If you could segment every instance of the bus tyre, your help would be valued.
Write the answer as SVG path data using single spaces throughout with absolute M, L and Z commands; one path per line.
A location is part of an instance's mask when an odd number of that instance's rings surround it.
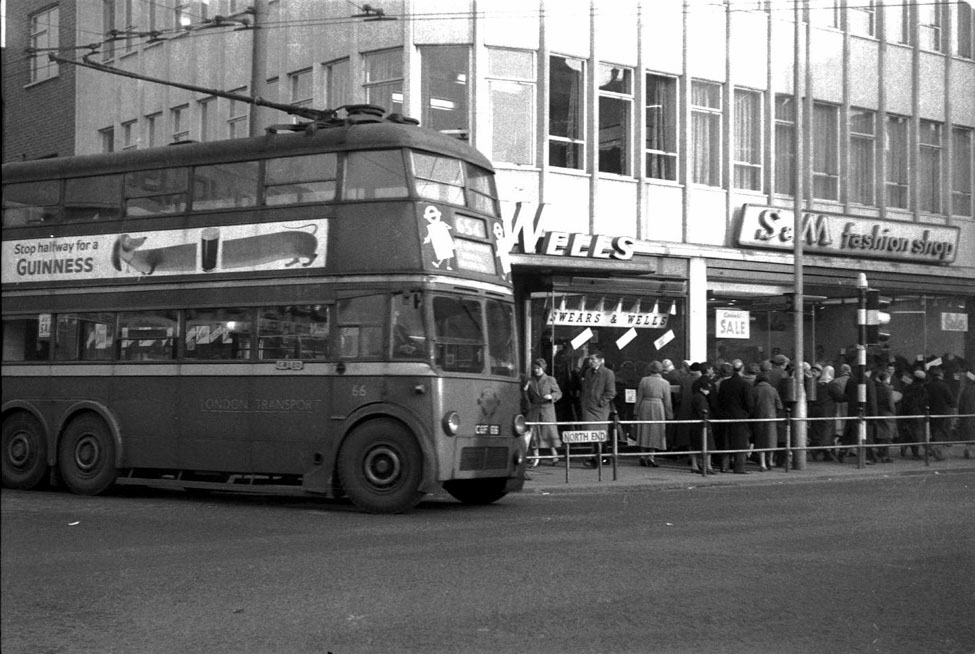
M 59 472 L 63 482 L 73 493 L 85 495 L 96 495 L 108 488 L 114 482 L 117 473 L 115 465 L 115 442 L 108 428 L 100 418 L 92 415 L 87 415 L 75 419 L 68 426 L 61 441 L 58 457 Z
M 444 482 L 443 487 L 449 494 L 462 503 L 470 505 L 485 505 L 490 504 L 504 497 L 507 493 L 505 489 L 507 484 L 507 479 L 503 478 L 452 480 Z
M 347 438 L 339 451 L 337 471 L 340 483 L 345 493 L 358 508 L 371 513 L 398 513 L 411 509 L 424 495 L 419 489 L 422 477 L 422 453 L 413 435 L 398 423 L 387 420 L 376 420 L 356 428 Z
M 47 468 L 47 447 L 45 435 L 39 421 L 30 414 L 23 412 L 18 412 L 3 421 L 2 432 L 2 485 L 7 488 L 28 490 L 36 487 L 44 478 Z

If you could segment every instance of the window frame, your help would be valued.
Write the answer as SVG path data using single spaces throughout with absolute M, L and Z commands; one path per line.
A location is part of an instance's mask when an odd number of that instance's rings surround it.
M 849 166 L 847 187 L 848 199 L 851 203 L 869 206 L 874 206 L 876 202 L 877 149 L 877 113 L 872 110 L 851 107 L 849 119 Z M 866 173 L 867 179 L 858 178 L 856 174 L 858 170 L 857 165 L 858 158 L 854 155 L 858 152 L 863 152 L 869 155 L 868 159 L 869 169 Z M 870 115 L 870 131 L 857 131 L 854 119 L 856 114 Z
M 809 190 L 810 197 L 815 199 L 836 202 L 840 200 L 842 191 L 840 159 L 841 155 L 840 140 L 841 136 L 840 123 L 840 105 L 814 101 L 812 110 L 811 165 L 812 184 Z M 821 194 L 826 181 L 832 188 L 832 195 Z M 833 130 L 834 134 L 831 139 L 829 134 L 819 134 L 822 126 Z M 828 110 L 830 119 L 829 124 L 819 122 Z M 825 143 L 829 147 L 822 147 Z
M 550 166 L 572 170 L 587 171 L 587 148 L 586 131 L 587 117 L 586 88 L 587 62 L 583 59 L 565 55 L 549 54 L 549 98 L 548 115 L 549 119 L 548 134 L 548 162 Z M 569 98 L 564 121 L 559 121 L 560 125 L 565 124 L 564 134 L 556 134 L 554 127 L 557 123 L 553 118 L 556 114 L 554 110 L 556 106 L 554 89 L 556 88 L 555 60 L 565 62 L 565 66 L 577 80 L 575 94 L 571 90 L 571 82 L 567 93 L 559 94 Z M 558 158 L 559 163 L 553 163 L 553 151 L 559 147 L 565 148 L 565 156 Z M 570 102 L 575 101 L 577 109 L 573 117 Z M 568 62 L 577 63 L 580 68 L 577 72 Z M 576 125 L 574 131 L 571 124 L 574 117 Z
M 59 64 L 49 59 L 46 53 L 59 47 L 59 36 L 60 22 L 59 7 L 55 6 L 44 9 L 29 16 L 29 29 L 28 40 L 32 51 L 30 55 L 29 70 L 29 83 L 32 84 L 59 77 Z
M 952 215 L 973 217 L 973 171 L 975 167 L 973 163 L 973 149 L 975 149 L 975 129 L 965 126 L 953 125 L 951 132 L 953 161 L 951 167 L 952 174 L 951 197 Z M 961 134 L 966 134 L 964 144 L 958 141 Z M 967 148 L 967 157 L 963 151 Z
M 762 91 L 745 88 L 734 88 L 734 135 L 732 147 L 732 156 L 733 171 L 732 187 L 740 190 L 762 191 L 764 186 L 764 95 Z M 746 96 L 757 114 L 757 118 L 750 127 L 741 124 L 743 100 Z M 748 138 L 751 142 L 747 152 L 742 148 L 741 132 L 748 130 Z M 749 173 L 752 185 L 743 185 L 738 182 L 745 172 Z M 743 153 L 751 158 L 742 158 Z M 757 180 L 753 178 L 757 175 Z
M 488 70 L 485 78 L 488 88 L 489 107 L 488 113 L 490 147 L 484 141 L 478 146 L 489 154 L 489 158 L 496 164 L 502 164 L 519 167 L 535 167 L 537 162 L 536 142 L 537 126 L 536 114 L 537 100 L 537 52 L 533 50 L 509 48 L 488 47 Z M 504 88 L 519 89 L 517 100 L 527 100 L 526 118 L 516 127 L 527 131 L 517 143 L 511 144 L 507 141 L 502 142 L 498 137 L 513 134 L 512 123 L 499 124 L 497 108 L 508 103 L 495 103 L 496 92 Z M 522 64 L 510 66 L 508 61 L 501 59 L 506 54 L 525 56 L 529 59 L 528 65 Z M 527 74 L 522 74 L 522 66 L 527 70 Z M 508 158 L 508 153 L 515 153 L 515 156 Z
M 596 129 L 598 143 L 593 146 L 597 148 L 597 173 L 631 177 L 633 173 L 632 153 L 634 101 L 634 71 L 631 67 L 620 66 L 607 62 L 600 62 L 597 82 L 602 79 L 603 70 L 609 68 L 611 76 L 615 69 L 623 72 L 622 85 L 626 89 L 621 91 L 605 89 L 606 85 L 597 85 L 597 96 L 599 123 Z M 618 170 L 604 168 L 603 154 L 616 148 L 604 148 L 604 142 L 601 135 L 604 129 L 618 127 L 622 128 L 620 138 L 605 140 L 606 144 L 618 143 L 620 152 L 618 159 L 620 165 Z M 621 108 L 622 117 L 620 123 L 606 124 L 603 121 L 608 112 L 604 109 L 611 104 Z M 612 160 L 615 165 L 617 157 L 606 158 L 607 167 Z
M 884 129 L 884 149 L 886 176 L 884 181 L 885 201 L 887 207 L 906 210 L 910 208 L 912 200 L 912 192 L 910 180 L 911 165 L 910 160 L 910 119 L 905 116 L 894 114 L 887 114 Z M 896 144 L 891 129 L 896 124 L 898 131 L 898 139 Z M 896 202 L 892 200 L 894 192 L 904 198 Z M 900 146 L 896 152 L 894 147 L 896 145 Z
M 724 188 L 724 159 L 723 146 L 724 114 L 723 108 L 725 89 L 723 83 L 704 80 L 691 80 L 691 119 L 690 131 L 692 152 L 692 170 L 690 174 L 692 184 L 717 188 Z M 705 87 L 716 89 L 718 93 L 718 102 L 713 105 L 695 104 L 694 95 L 694 87 L 701 89 Z M 700 119 L 705 119 L 708 128 L 707 161 L 697 155 L 704 143 L 699 140 L 697 128 L 700 124 Z M 710 133 L 716 128 L 716 137 Z
M 679 78 L 672 76 L 646 72 L 645 77 L 646 98 L 644 112 L 646 139 L 644 146 L 645 166 L 645 178 L 676 182 L 680 179 L 680 143 Z M 650 103 L 658 98 L 651 96 L 652 80 L 664 82 L 671 87 L 667 92 L 669 97 L 663 98 L 670 105 Z M 672 171 L 672 176 L 668 176 L 652 173 L 663 166 L 652 164 L 651 160 L 665 162 L 669 162 L 669 167 Z M 664 116 L 661 120 L 651 121 L 651 112 Z M 651 130 L 651 125 L 662 125 L 658 130 Z M 667 149 L 668 140 L 673 149 Z M 651 147 L 657 144 L 664 147 Z
M 917 207 L 919 211 L 927 213 L 940 214 L 944 213 L 945 206 L 943 194 L 944 171 L 943 158 L 945 150 L 944 133 L 944 124 L 936 121 L 920 119 L 918 125 L 918 148 Z M 936 138 L 929 141 L 924 138 L 929 134 L 933 134 Z

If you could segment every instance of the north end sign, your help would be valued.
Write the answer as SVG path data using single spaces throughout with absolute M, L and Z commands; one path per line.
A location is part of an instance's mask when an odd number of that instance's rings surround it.
M 932 225 L 805 211 L 802 215 L 801 234 L 803 249 L 809 253 L 864 258 L 890 259 L 918 263 L 948 264 L 955 261 L 960 231 L 957 227 Z M 794 212 L 785 209 L 745 204 L 743 208 L 739 244 L 750 247 L 792 250 L 795 225 Z

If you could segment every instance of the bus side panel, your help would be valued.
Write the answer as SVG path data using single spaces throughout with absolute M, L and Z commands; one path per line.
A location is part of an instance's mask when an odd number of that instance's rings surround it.
M 420 260 L 420 235 L 416 228 L 415 207 L 411 202 L 397 202 L 336 205 L 331 209 L 335 217 L 330 224 L 329 246 L 326 269 L 328 273 L 378 272 L 407 270 L 416 271 L 424 268 Z
M 329 377 L 289 370 L 273 376 L 253 375 L 202 376 L 183 384 L 180 398 L 182 425 L 179 448 L 180 468 L 193 470 L 212 470 L 277 474 L 301 474 L 311 466 L 313 447 L 329 424 Z M 274 362 L 263 365 L 273 370 Z

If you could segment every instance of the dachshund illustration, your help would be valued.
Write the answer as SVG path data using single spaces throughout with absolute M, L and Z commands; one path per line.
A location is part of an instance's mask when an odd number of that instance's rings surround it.
M 141 249 L 148 237 L 133 237 L 128 234 L 123 234 L 116 240 L 112 254 L 112 263 L 117 270 L 123 271 L 123 262 L 133 269 L 145 275 L 150 275 L 157 272 L 178 273 L 187 273 L 195 271 L 197 267 L 197 244 L 188 244 Z
M 225 240 L 223 244 L 221 263 L 224 269 L 253 267 L 284 259 L 291 259 L 283 265 L 290 267 L 300 263 L 302 267 L 309 267 L 317 257 L 318 240 L 316 236 L 318 225 L 311 224 L 297 228 L 290 228 L 286 231 L 234 239 Z M 303 231 L 304 227 L 312 227 L 312 232 Z

